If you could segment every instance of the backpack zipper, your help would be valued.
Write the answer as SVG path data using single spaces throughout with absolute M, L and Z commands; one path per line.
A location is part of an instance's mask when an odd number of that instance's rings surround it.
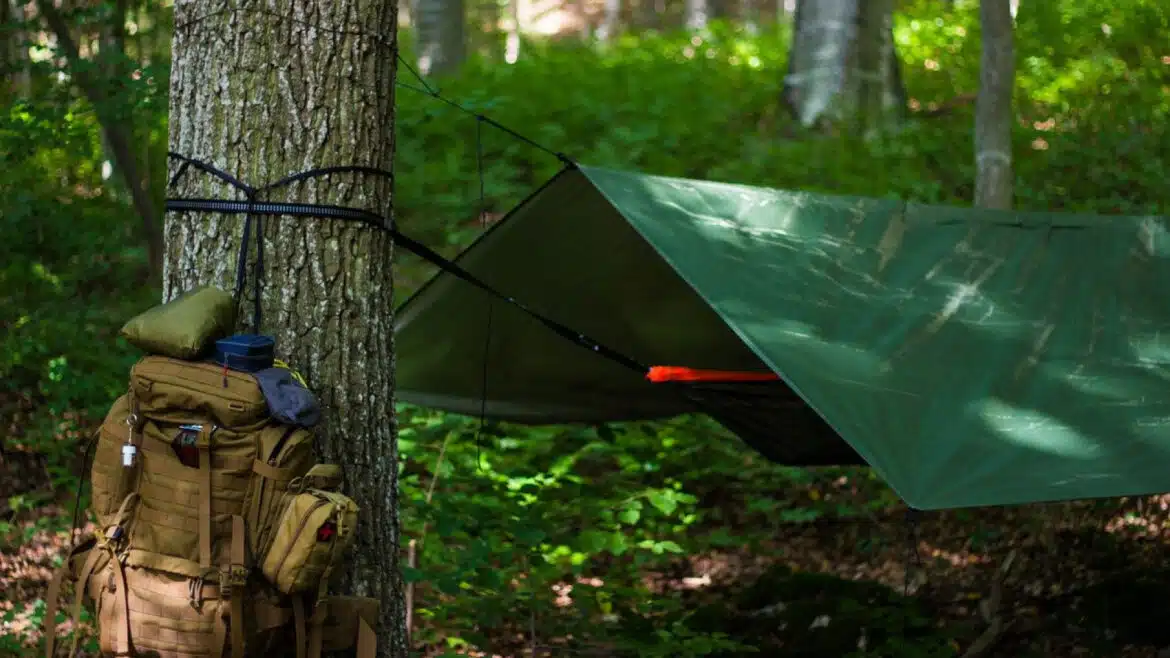
M 274 447 L 269 457 L 268 462 L 269 466 L 276 466 L 282 448 L 295 432 L 297 428 L 296 426 L 291 426 L 284 432 Z
M 297 528 L 284 552 L 273 573 L 273 576 L 278 578 L 295 545 L 295 538 L 301 535 L 307 525 L 312 514 L 318 509 L 326 505 L 328 501 L 318 498 L 314 505 L 307 510 L 297 527 Z

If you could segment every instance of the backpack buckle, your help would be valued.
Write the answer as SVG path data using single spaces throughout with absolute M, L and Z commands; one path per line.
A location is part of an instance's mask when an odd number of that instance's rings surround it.
M 220 581 L 219 585 L 220 597 L 225 600 L 231 598 L 233 589 L 246 587 L 249 574 L 248 569 L 242 565 L 231 565 L 229 568 L 220 572 Z

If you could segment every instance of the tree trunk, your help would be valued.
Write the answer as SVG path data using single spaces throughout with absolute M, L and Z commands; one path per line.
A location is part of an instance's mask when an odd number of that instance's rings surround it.
M 1009 210 L 1012 204 L 1013 184 L 1011 153 L 1012 97 L 1014 82 L 1014 51 L 1012 14 L 1009 0 L 982 0 L 980 6 L 982 51 L 979 92 L 976 103 L 975 148 L 976 180 L 974 201 L 977 206 Z
M 509 0 L 509 17 L 508 26 L 505 43 L 505 61 L 508 63 L 515 63 L 519 57 L 522 32 L 520 0 Z
M 419 53 L 418 65 L 420 72 L 424 75 L 446 74 L 455 71 L 465 59 L 466 46 L 465 39 L 465 8 L 463 0 L 419 0 L 416 6 L 417 32 Z
M 15 12 L 12 5 L 11 0 L 0 0 L 0 74 L 5 82 L 0 87 L 0 103 L 8 103 L 9 95 L 16 96 L 15 86 L 18 63 L 17 59 L 18 49 L 15 31 L 9 30 L 9 24 L 13 22 Z
M 751 35 L 756 35 L 759 31 L 759 4 L 758 0 L 740 0 L 739 5 L 739 10 L 740 18 L 746 32 Z
M 701 30 L 706 28 L 709 18 L 709 11 L 708 0 L 685 0 L 685 25 L 688 30 Z
M 602 43 L 609 43 L 619 31 L 621 26 L 621 22 L 622 4 L 621 0 L 605 0 L 602 20 L 595 34 L 596 38 Z
M 356 164 L 390 170 L 393 160 L 396 0 L 236 0 L 229 11 L 208 11 L 205 1 L 176 1 L 171 85 L 169 149 L 215 165 L 254 186 L 306 169 Z M 316 429 L 323 458 L 343 468 L 346 489 L 363 510 L 350 568 L 344 579 L 357 595 L 378 598 L 382 606 L 378 634 L 380 658 L 407 656 L 399 563 L 396 426 L 393 392 L 392 244 L 387 233 L 339 220 L 267 217 L 263 229 L 265 260 L 262 325 L 247 328 L 275 337 L 278 354 L 303 374 L 325 408 L 324 420 Z M 232 289 L 243 221 L 240 215 L 167 213 L 164 301 L 203 283 Z M 265 200 L 345 205 L 367 209 L 391 218 L 391 182 L 381 177 L 347 173 L 313 179 L 272 192 Z M 169 193 L 185 197 L 240 198 L 232 189 L 192 167 Z M 240 316 L 250 326 L 250 293 L 245 293 Z
M 30 33 L 24 29 L 19 29 L 8 33 L 7 55 L 11 56 L 11 77 L 13 93 L 16 97 L 27 98 L 32 94 L 32 82 L 31 67 L 28 52 L 28 44 Z M 24 0 L 1 0 L 9 10 L 8 21 L 17 23 L 24 27 L 30 19 Z
M 905 92 L 902 86 L 892 29 L 893 0 L 799 0 L 796 5 L 793 42 L 789 57 L 788 70 L 782 95 L 785 103 L 803 125 L 810 126 L 823 119 L 845 120 L 859 118 L 866 126 L 874 126 L 899 115 L 904 106 Z

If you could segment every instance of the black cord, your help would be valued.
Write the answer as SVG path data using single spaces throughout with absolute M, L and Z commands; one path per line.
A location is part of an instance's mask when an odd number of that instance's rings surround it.
M 396 80 L 396 86 L 411 90 L 438 100 L 477 119 L 477 121 L 486 123 L 522 142 L 527 144 L 556 158 L 569 167 L 575 167 L 576 163 L 564 153 L 552 150 L 484 115 L 469 109 L 443 96 L 425 80 L 423 76 L 402 57 L 400 52 L 397 56 L 399 62 L 418 80 L 422 88 L 414 85 Z
M 483 432 L 486 422 L 490 349 L 491 342 L 494 299 L 489 295 L 486 321 L 481 380 L 481 399 L 479 423 L 476 434 L 477 460 L 477 468 L 482 469 L 481 449 Z M 476 125 L 476 138 L 477 168 L 479 184 L 479 196 L 478 211 L 480 216 L 481 228 L 487 228 L 485 192 L 485 178 L 483 162 L 482 126 L 483 120 L 477 118 Z
M 254 306 L 253 329 L 254 333 L 261 334 L 261 325 L 262 303 L 261 299 L 262 281 L 264 274 L 264 246 L 263 223 L 262 215 L 256 215 L 256 254 L 257 252 L 254 280 Z
M 91 457 L 100 436 L 100 430 L 92 435 L 84 450 L 77 478 L 78 482 L 73 511 L 70 538 L 70 555 L 76 549 L 80 521 L 82 493 Z
M 173 211 L 244 213 L 246 217 L 263 214 L 280 216 L 285 215 L 352 220 L 380 230 L 388 231 L 396 243 L 446 272 L 517 308 L 539 322 L 559 336 L 642 375 L 649 371 L 645 365 L 567 326 L 549 318 L 496 289 L 420 242 L 404 234 L 376 214 L 358 209 L 324 205 L 267 203 L 253 200 L 259 192 L 293 180 L 303 180 L 323 173 L 337 173 L 338 168 L 305 171 L 260 188 L 254 188 L 213 166 L 170 151 L 169 156 L 178 159 L 227 182 L 249 196 L 249 201 L 244 203 L 211 199 L 169 198 L 166 202 L 166 210 Z M 237 269 L 237 300 L 242 291 L 241 272 L 245 272 L 246 249 L 242 249 Z M 360 171 L 390 177 L 390 172 L 368 167 L 344 167 L 345 171 Z M 542 190 L 570 168 L 566 167 L 541 187 Z M 245 237 L 251 233 L 246 220 Z

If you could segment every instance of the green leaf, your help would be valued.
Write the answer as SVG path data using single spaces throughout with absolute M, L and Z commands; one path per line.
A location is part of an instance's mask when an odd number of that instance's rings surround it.
M 609 533 L 593 530 L 587 530 L 580 534 L 580 547 L 586 552 L 592 554 L 600 553 L 608 547 L 610 542 Z
M 651 504 L 663 514 L 669 516 L 677 507 L 677 501 L 674 491 L 669 489 L 656 489 L 648 492 L 647 496 Z
M 546 532 L 539 528 L 531 526 L 523 526 L 513 531 L 513 535 L 518 542 L 526 545 L 533 546 L 539 545 L 547 536 Z
M 450 537 L 458 531 L 461 524 L 458 518 L 449 513 L 440 513 L 436 521 L 436 532 L 441 537 Z
M 623 523 L 630 525 L 637 524 L 641 516 L 642 502 L 636 499 L 627 502 L 625 506 L 618 515 L 619 520 Z

